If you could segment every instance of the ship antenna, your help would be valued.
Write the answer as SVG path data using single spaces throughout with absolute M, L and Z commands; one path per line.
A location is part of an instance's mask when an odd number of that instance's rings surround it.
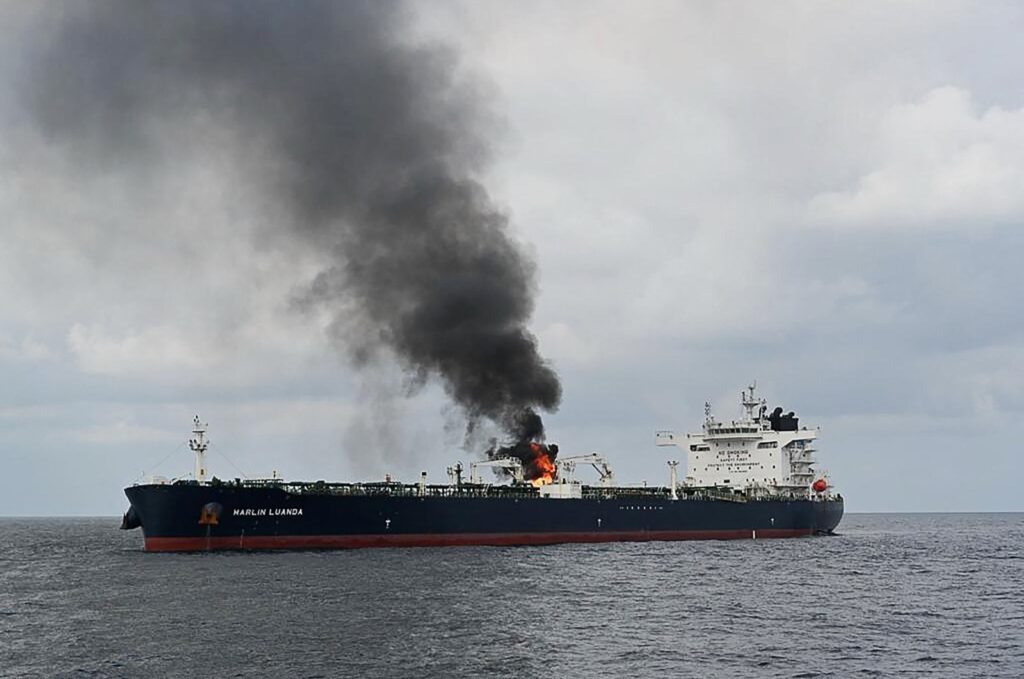
M 749 386 L 749 395 L 745 390 L 741 396 L 741 403 L 746 412 L 746 416 L 748 420 L 754 419 L 754 411 L 761 403 L 755 398 L 756 380 Z
M 195 454 L 195 477 L 197 482 L 201 484 L 205 482 L 206 471 L 205 464 L 205 453 L 209 444 L 205 437 L 208 424 L 201 424 L 198 414 L 194 418 L 194 428 L 192 432 L 195 436 L 189 440 L 189 447 Z

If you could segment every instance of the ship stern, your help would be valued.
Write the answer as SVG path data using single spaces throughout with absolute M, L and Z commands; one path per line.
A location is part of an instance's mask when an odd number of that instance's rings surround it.
M 815 510 L 814 525 L 815 533 L 819 535 L 833 535 L 844 515 L 844 502 L 841 496 L 814 502 Z

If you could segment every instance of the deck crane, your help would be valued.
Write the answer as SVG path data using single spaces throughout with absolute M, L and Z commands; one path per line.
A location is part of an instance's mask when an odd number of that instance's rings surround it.
M 512 458 L 501 458 L 495 460 L 472 462 L 470 464 L 470 482 L 476 484 L 483 483 L 477 469 L 481 467 L 493 467 L 501 469 L 511 474 L 516 482 L 523 482 L 524 478 L 522 464 L 518 459 Z
M 577 463 L 590 464 L 599 473 L 599 481 L 602 486 L 611 486 L 613 482 L 613 472 L 606 459 L 602 454 L 593 451 L 592 453 L 564 458 L 560 458 L 556 461 L 564 473 L 566 478 L 570 478 L 573 474 Z

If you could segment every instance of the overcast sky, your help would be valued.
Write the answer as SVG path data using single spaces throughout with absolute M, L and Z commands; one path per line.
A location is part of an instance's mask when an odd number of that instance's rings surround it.
M 738 392 L 755 379 L 766 398 L 821 428 L 818 458 L 853 511 L 1021 511 L 1018 423 L 1024 413 L 1024 316 L 1020 299 L 1024 231 L 1024 7 L 1018 3 L 626 2 L 419 3 L 408 40 L 451 44 L 463 69 L 479 78 L 501 123 L 486 184 L 538 266 L 539 293 L 532 328 L 563 381 L 563 406 L 546 418 L 548 434 L 568 454 L 604 451 L 622 483 L 667 483 L 670 451 L 653 447 L 654 429 L 698 430 L 706 399 L 721 419 L 739 415 Z M 281 474 L 293 479 L 375 479 L 389 473 L 412 482 L 422 468 L 440 482 L 447 464 L 479 455 L 462 449 L 462 423 L 436 384 L 402 397 L 408 382 L 397 369 L 354 370 L 329 342 L 325 319 L 295 304 L 296 295 L 324 266 L 317 253 L 272 235 L 276 207 L 208 137 L 176 139 L 152 173 L 71 165 L 59 142 L 38 133 L 16 88 L 45 32 L 46 5 L 4 2 L 0 11 L 0 329 L 0 515 L 118 514 L 128 506 L 121 489 L 145 474 L 185 475 L 193 464 L 185 443 L 194 413 L 210 423 L 210 472 L 223 477 Z

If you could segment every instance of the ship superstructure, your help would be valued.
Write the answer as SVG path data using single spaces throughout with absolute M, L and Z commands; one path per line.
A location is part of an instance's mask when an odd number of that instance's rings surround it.
M 817 430 L 799 426 L 799 421 L 794 412 L 783 413 L 781 406 L 768 413 L 767 401 L 756 396 L 756 384 L 741 393 L 740 400 L 742 415 L 738 420 L 720 421 L 713 416 L 710 403 L 705 403 L 705 418 L 701 432 L 678 437 L 671 431 L 659 431 L 656 435 L 657 446 L 677 446 L 686 452 L 687 468 L 683 486 L 694 488 L 712 487 L 732 489 L 750 496 L 779 495 L 806 497 L 821 495 L 830 492 L 827 476 L 815 472 L 814 443 L 818 434 Z

